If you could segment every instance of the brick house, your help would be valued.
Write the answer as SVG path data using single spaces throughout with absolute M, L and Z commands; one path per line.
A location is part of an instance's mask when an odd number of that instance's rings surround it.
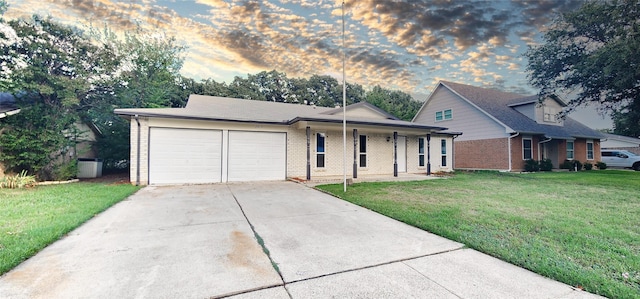
M 550 97 L 541 102 L 536 95 L 528 96 L 445 81 L 440 81 L 412 121 L 421 124 L 447 127 L 451 130 L 464 133 L 454 140 L 455 169 L 485 169 L 511 171 L 524 171 L 525 161 L 529 159 L 539 160 L 550 159 L 555 169 L 566 160 L 574 160 L 593 163 L 600 161 L 600 139 L 604 138 L 602 134 L 568 117 L 563 119 L 556 116 L 567 105 L 558 97 Z
M 154 184 L 211 183 L 221 182 L 295 179 L 306 180 L 343 175 L 343 108 L 327 108 L 308 105 L 282 103 L 196 95 L 191 95 L 185 108 L 116 109 L 115 113 L 129 120 L 131 124 L 131 182 L 143 185 Z M 453 133 L 445 132 L 446 128 L 402 121 L 366 102 L 361 102 L 346 107 L 347 131 L 347 176 L 355 178 L 359 176 L 376 175 L 396 176 L 401 172 L 417 173 L 426 172 L 428 167 L 433 171 L 451 171 L 453 163 Z

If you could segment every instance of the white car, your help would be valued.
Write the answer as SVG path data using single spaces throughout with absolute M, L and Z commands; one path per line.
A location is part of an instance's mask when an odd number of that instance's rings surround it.
M 616 167 L 631 168 L 636 171 L 640 171 L 640 156 L 628 151 L 624 150 L 614 150 L 602 149 L 601 152 L 601 156 L 602 162 L 606 163 L 607 167 Z

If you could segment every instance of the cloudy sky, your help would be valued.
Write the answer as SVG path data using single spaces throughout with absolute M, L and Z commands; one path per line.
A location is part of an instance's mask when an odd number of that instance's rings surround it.
M 529 45 L 540 41 L 540 34 L 555 13 L 578 8 L 583 1 L 577 0 L 378 0 L 346 0 L 344 9 L 346 32 L 345 44 L 347 81 L 367 86 L 378 85 L 407 92 L 423 100 L 440 79 L 528 94 L 537 92 L 526 82 L 526 60 L 522 55 Z M 342 81 L 342 0 L 271 0 L 267 1 L 221 0 L 8 0 L 7 18 L 23 17 L 35 14 L 48 15 L 65 24 L 101 26 L 105 24 L 116 31 L 132 30 L 137 26 L 174 36 L 187 47 L 182 74 L 195 79 L 211 78 L 219 82 L 230 82 L 235 77 L 275 69 L 291 77 L 308 77 L 313 74 L 330 75 Z M 601 117 L 594 114 L 583 120 L 576 114 L 572 116 L 595 128 L 607 127 L 607 123 L 599 123 Z

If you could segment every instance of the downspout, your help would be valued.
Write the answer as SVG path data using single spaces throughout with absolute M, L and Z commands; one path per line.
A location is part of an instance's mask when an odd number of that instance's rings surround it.
M 357 169 L 358 165 L 357 160 L 358 154 L 357 156 L 358 137 L 358 133 L 357 129 L 353 129 L 353 138 L 354 142 L 353 155 L 353 174 L 352 176 L 354 179 L 358 177 L 357 173 Z
M 306 128 L 306 139 L 307 144 L 306 153 L 306 179 L 308 182 L 311 178 L 311 161 L 310 163 L 311 155 L 311 151 L 310 147 L 311 135 L 310 127 L 308 125 Z
M 453 135 L 452 140 L 452 170 L 456 171 L 455 170 L 455 156 L 456 158 L 455 151 L 455 139 L 461 135 Z
M 516 134 L 515 135 L 511 135 L 508 139 L 508 166 L 509 164 L 508 172 L 511 172 L 512 170 L 512 158 L 511 141 L 512 139 L 520 135 L 520 132 L 516 132 Z
M 140 175 L 141 177 L 140 170 L 140 164 L 141 156 L 140 152 L 141 148 L 140 144 L 141 140 L 141 135 L 140 137 L 141 129 L 141 125 L 140 123 L 138 114 L 134 114 L 136 115 L 134 117 L 137 123 L 137 151 L 136 172 L 136 186 L 140 186 Z
M 393 132 L 393 142 L 394 154 L 393 158 L 394 160 L 393 169 L 393 173 L 394 177 L 396 177 L 398 176 L 398 172 L 397 153 L 397 144 L 398 134 L 397 132 Z

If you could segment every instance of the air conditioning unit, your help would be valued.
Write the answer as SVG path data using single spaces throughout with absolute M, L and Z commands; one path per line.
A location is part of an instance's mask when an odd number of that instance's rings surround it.
M 78 172 L 77 176 L 79 179 L 84 178 L 96 178 L 102 176 L 102 171 L 103 163 L 101 159 L 96 159 L 78 158 Z

